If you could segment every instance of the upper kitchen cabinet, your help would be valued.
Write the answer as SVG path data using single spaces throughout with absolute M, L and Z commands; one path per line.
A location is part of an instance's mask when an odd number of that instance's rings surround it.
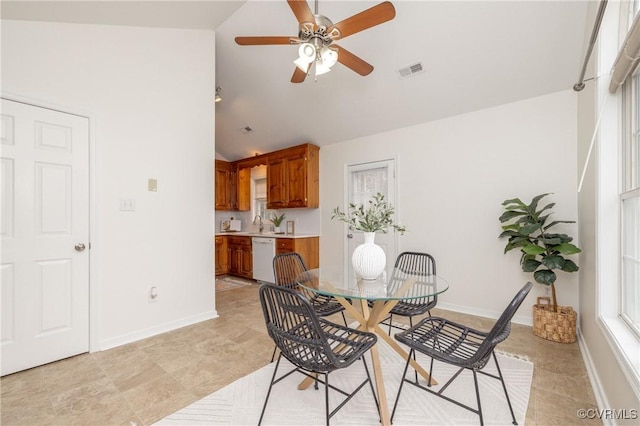
M 215 210 L 233 210 L 237 209 L 237 183 L 236 168 L 235 164 L 220 160 L 215 160 Z
M 251 208 L 251 200 L 252 196 L 251 191 L 251 170 L 255 167 L 262 166 L 267 164 L 267 158 L 265 154 L 252 157 L 234 162 L 237 169 L 237 203 L 236 210 L 245 211 L 249 211 Z
M 319 147 L 311 144 L 305 144 L 274 152 L 268 154 L 267 183 L 268 190 L 267 195 L 267 209 L 295 208 L 319 208 Z

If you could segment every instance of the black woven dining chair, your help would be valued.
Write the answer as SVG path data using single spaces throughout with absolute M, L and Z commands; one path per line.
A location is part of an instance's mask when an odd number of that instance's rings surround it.
M 396 289 L 400 288 L 409 274 L 428 275 L 436 275 L 436 263 L 434 258 L 430 254 L 417 252 L 403 252 L 397 258 L 394 267 L 394 274 L 388 285 L 390 294 Z M 413 327 L 413 317 L 427 313 L 431 315 L 429 311 L 437 305 L 437 294 L 434 295 L 413 299 L 400 300 L 391 310 L 389 316 L 380 323 L 389 326 L 389 336 L 392 328 L 405 329 L 393 324 L 393 315 L 408 317 L 409 321 L 409 326 Z M 368 305 L 372 306 L 371 300 Z
M 427 276 L 436 274 L 436 263 L 434 257 L 430 254 L 418 252 L 402 252 L 397 258 L 394 267 L 394 274 L 389 281 L 388 286 L 388 290 L 391 294 L 402 287 L 408 275 L 422 275 Z M 427 313 L 431 315 L 430 310 L 436 306 L 438 298 L 437 294 L 413 299 L 400 300 L 391 310 L 388 316 L 379 323 L 388 325 L 388 334 L 391 335 L 391 330 L 393 327 L 404 331 L 403 327 L 393 324 L 393 315 L 408 317 L 409 321 L 409 327 L 413 327 L 413 317 Z M 417 285 L 431 286 L 434 284 L 424 283 L 419 283 L 419 279 Z M 415 380 L 418 381 L 418 374 L 416 370 L 415 375 Z M 372 307 L 374 302 L 368 301 L 369 306 Z M 433 363 L 433 358 L 431 361 L 431 368 Z M 413 356 L 415 360 L 415 352 Z
M 271 284 L 263 284 L 258 291 L 268 333 L 280 351 L 258 424 L 262 422 L 273 386 L 296 371 L 325 385 L 325 402 L 326 422 L 329 426 L 329 419 L 339 410 L 359 391 L 368 383 L 378 410 L 380 410 L 364 355 L 377 341 L 375 334 L 357 330 L 331 322 L 319 317 L 314 308 L 304 295 L 293 289 Z M 367 378 L 350 393 L 329 384 L 329 373 L 349 367 L 358 359 L 362 359 Z M 335 390 L 346 397 L 337 407 L 330 411 L 329 402 L 329 389 Z M 277 378 L 278 369 L 283 356 L 296 367 Z
M 405 378 L 410 361 L 406 363 L 391 417 L 392 422 L 395 413 L 404 383 L 408 382 L 419 388 L 475 413 L 480 417 L 480 425 L 484 424 L 477 378 L 478 373 L 500 380 L 511 413 L 513 425 L 517 424 L 502 373 L 494 350 L 497 344 L 505 340 L 511 332 L 511 320 L 532 287 L 532 283 L 528 281 L 518 292 L 489 332 L 484 332 L 438 317 L 429 317 L 422 320 L 413 327 L 405 331 L 395 334 L 395 339 L 410 347 L 410 358 L 417 351 L 439 361 L 459 367 L 458 371 L 436 392 L 430 388 L 430 383 L 426 387 L 415 381 Z M 477 409 L 455 400 L 442 394 L 447 388 L 460 374 L 465 369 L 471 370 L 473 374 L 477 404 Z M 497 375 L 482 371 L 491 358 L 494 360 L 497 370 Z M 434 369 L 432 364 L 430 375 Z
M 314 293 L 298 286 L 297 281 L 301 274 L 308 270 L 301 255 L 296 252 L 276 254 L 273 259 L 274 280 L 275 284 L 289 288 L 295 289 L 303 293 L 313 306 L 319 317 L 326 317 L 337 313 L 341 313 L 344 324 L 347 326 L 346 318 L 344 314 L 344 307 L 333 297 Z M 272 363 L 275 358 L 276 348 L 274 348 L 271 359 Z

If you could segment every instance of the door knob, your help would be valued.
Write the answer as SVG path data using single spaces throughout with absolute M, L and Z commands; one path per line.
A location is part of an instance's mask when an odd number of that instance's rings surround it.
M 348 233 L 347 236 L 347 238 L 351 239 L 352 237 L 353 239 L 353 234 L 352 233 Z
M 79 243 L 74 246 L 75 250 L 79 252 L 84 251 L 86 247 L 85 246 L 83 243 Z

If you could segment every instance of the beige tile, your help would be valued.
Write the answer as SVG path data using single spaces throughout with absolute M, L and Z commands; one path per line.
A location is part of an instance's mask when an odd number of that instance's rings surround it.
M 49 393 L 51 401 L 55 409 L 59 411 L 64 410 L 77 403 L 86 400 L 91 400 L 98 401 L 102 398 L 108 398 L 119 394 L 119 390 L 108 377 L 89 382 L 85 382 L 80 384 L 75 387 L 67 389 L 58 393 Z
M 126 363 L 122 364 L 118 367 L 114 367 L 107 371 L 109 376 L 121 392 L 125 392 L 142 384 L 144 384 L 166 373 L 159 364 L 145 354 L 139 356 L 128 358 Z
M 105 376 L 102 370 L 93 357 L 88 354 L 84 354 L 40 367 L 48 390 L 52 394 L 58 394 L 77 387 L 84 383 L 93 382 L 104 378 Z
M 149 424 L 199 399 L 194 393 L 186 389 L 174 378 L 168 374 L 164 374 L 152 380 L 130 389 L 122 393 L 123 396 L 140 419 L 145 424 Z
M 14 386 L 12 390 L 5 389 L 5 381 L 3 378 L 2 385 L 2 395 L 0 411 L 0 424 L 5 426 L 16 425 L 32 425 L 36 426 L 45 425 L 53 425 L 57 424 L 57 419 L 55 409 L 51 403 L 48 391 L 42 386 L 31 386 L 23 382 L 20 386 Z
M 578 414 L 578 410 L 598 408 L 595 405 L 587 404 L 583 402 L 579 402 L 567 395 L 563 395 L 538 388 L 536 395 L 536 416 L 537 424 L 542 425 L 557 426 L 580 425 L 597 425 L 603 423 L 597 419 L 581 419 Z
M 123 425 L 140 424 L 138 418 L 120 393 L 114 392 L 107 394 L 96 394 L 77 400 L 71 404 L 57 409 L 60 424 L 67 425 Z
M 5 402 L 12 401 L 18 401 L 21 399 L 29 397 L 40 392 L 47 392 L 46 384 L 40 368 L 33 368 L 28 370 L 5 376 L 0 379 L 1 397 L 1 401 Z

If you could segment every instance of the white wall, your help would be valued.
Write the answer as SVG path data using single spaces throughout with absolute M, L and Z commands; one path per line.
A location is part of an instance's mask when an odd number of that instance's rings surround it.
M 408 233 L 398 238 L 400 251 L 413 250 L 429 252 L 436 257 L 438 273 L 449 281 L 451 288 L 439 298 L 439 306 L 496 318 L 522 285 L 527 281 L 532 281 L 532 275 L 521 272 L 518 253 L 502 254 L 506 240 L 497 238 L 501 231 L 499 219 L 502 210 L 501 201 L 518 196 L 528 203 L 534 195 L 548 192 L 555 193 L 546 200 L 557 202 L 554 218 L 564 220 L 577 220 L 576 113 L 576 96 L 571 90 L 554 94 L 323 147 L 321 151 L 321 187 L 322 213 L 321 264 L 342 263 L 345 241 L 342 224 L 330 220 L 331 210 L 344 201 L 344 170 L 347 164 L 390 158 L 397 158 L 397 209 L 399 221 L 408 227 Z M 556 285 L 560 304 L 578 308 L 577 274 L 560 273 Z M 524 323 L 532 324 L 531 306 L 547 287 L 537 284 L 514 320 Z M 577 237 L 577 225 L 557 228 Z
M 8 21 L 2 22 L 2 92 L 87 113 L 91 115 L 95 183 L 92 246 L 92 349 L 104 349 L 216 315 L 213 258 L 213 188 L 215 61 L 215 34 L 211 31 L 156 29 L 127 27 Z M 119 212 L 119 198 L 136 198 L 136 212 Z M 159 289 L 159 301 L 148 304 L 148 291 L 153 284 Z M 147 192 L 147 178 L 158 178 L 158 193 Z

